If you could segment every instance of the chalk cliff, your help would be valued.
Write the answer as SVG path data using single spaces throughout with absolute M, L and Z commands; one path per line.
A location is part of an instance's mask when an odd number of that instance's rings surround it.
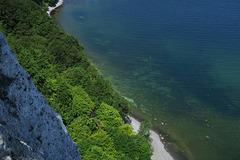
M 38 91 L 29 75 L 20 65 L 15 55 L 8 45 L 4 35 L 0 32 L 0 159 L 29 159 L 70 160 L 81 160 L 81 158 L 76 144 L 72 140 L 65 127 L 60 116 L 50 108 L 44 96 Z

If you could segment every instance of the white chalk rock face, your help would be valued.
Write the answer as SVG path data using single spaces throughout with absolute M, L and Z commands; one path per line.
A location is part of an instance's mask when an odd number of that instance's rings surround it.
M 81 158 L 76 144 L 72 140 L 65 127 L 60 116 L 50 108 L 44 96 L 38 91 L 29 75 L 20 65 L 15 55 L 8 45 L 4 35 L 0 32 L 0 159 L 35 159 L 58 160 L 81 160 Z

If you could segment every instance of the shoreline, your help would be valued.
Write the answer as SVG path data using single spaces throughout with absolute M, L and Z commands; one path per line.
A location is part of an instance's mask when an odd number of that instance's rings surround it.
M 151 157 L 152 160 L 174 160 L 173 158 L 167 150 L 166 150 L 164 145 L 162 141 L 161 140 L 162 137 L 158 136 L 160 135 L 152 129 L 150 130 L 152 141 L 151 145 L 153 149 L 154 149 L 153 154 Z M 49 6 L 48 9 L 47 13 L 51 18 L 51 13 L 55 10 L 63 5 L 64 1 L 65 0 L 58 0 L 58 2 L 52 7 Z M 140 126 L 140 122 L 136 119 L 130 116 L 129 116 L 131 120 L 131 125 L 134 129 L 132 130 L 137 133 Z
M 173 158 L 167 150 L 166 150 L 164 145 L 162 141 L 161 142 L 161 138 L 155 131 L 151 130 L 150 133 L 151 133 L 152 143 L 151 145 L 153 149 L 154 149 L 153 154 L 151 158 L 153 160 L 174 160 Z M 140 122 L 139 121 L 132 117 L 130 117 L 131 121 L 131 125 L 134 129 L 133 131 L 137 133 L 140 126 Z
M 59 1 L 55 4 L 53 5 L 55 6 L 51 7 L 49 5 L 47 13 L 51 18 L 51 12 L 58 8 L 62 6 L 64 2 L 64 0 L 57 0 Z

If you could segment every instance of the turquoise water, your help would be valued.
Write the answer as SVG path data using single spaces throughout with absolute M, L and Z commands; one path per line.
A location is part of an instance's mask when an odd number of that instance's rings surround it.
M 155 129 L 165 136 L 166 144 L 173 156 L 181 159 L 206 160 L 238 160 L 240 156 L 240 28 L 240 1 L 234 0 L 186 0 L 182 1 L 172 0 L 65 0 L 63 7 L 58 10 L 54 17 L 61 26 L 70 34 L 74 35 L 84 44 L 87 55 L 105 77 L 111 80 L 116 90 L 126 97 L 135 108 L 133 114 L 139 118 L 148 115 L 152 119 Z

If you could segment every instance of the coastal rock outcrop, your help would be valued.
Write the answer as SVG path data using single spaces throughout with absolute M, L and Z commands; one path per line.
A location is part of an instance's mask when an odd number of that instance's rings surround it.
M 9 46 L 3 34 L 0 32 L 0 159 L 28 159 L 71 160 L 82 160 L 76 144 L 72 140 L 67 131 L 66 128 L 62 122 L 61 116 L 51 109 L 43 95 L 38 91 L 29 75 L 20 65 L 15 55 Z

